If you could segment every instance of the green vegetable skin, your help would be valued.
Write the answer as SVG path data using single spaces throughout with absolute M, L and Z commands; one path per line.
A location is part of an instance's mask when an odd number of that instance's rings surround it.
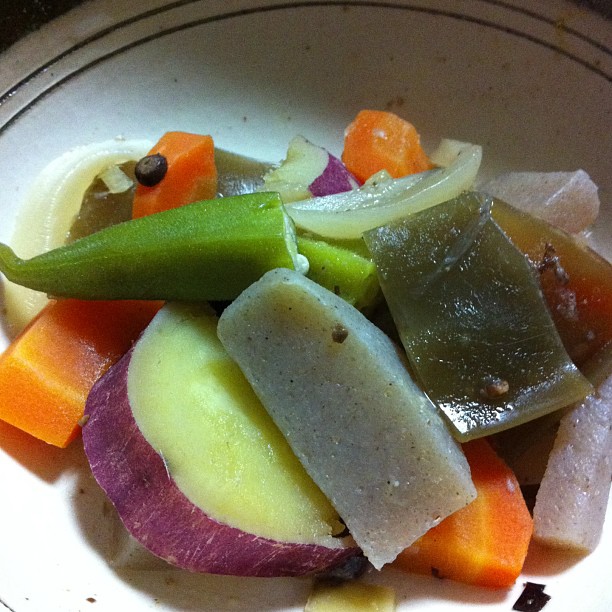
M 85 299 L 155 299 L 192 301 L 199 300 L 231 300 L 268 270 L 279 267 L 295 268 L 297 250 L 293 228 L 278 195 L 274 193 L 256 193 L 200 202 L 112 226 L 76 241 L 28 260 L 19 259 L 7 245 L 0 245 L 0 271 L 11 281 L 55 296 Z
M 309 262 L 307 277 L 339 296 L 359 310 L 370 310 L 380 301 L 381 293 L 375 266 L 371 259 L 363 241 L 341 241 L 325 240 L 297 235 L 298 251 L 307 258 Z
M 584 398 L 593 388 L 568 357 L 543 300 L 536 276 L 523 254 L 516 249 L 491 218 L 490 203 L 477 194 L 469 193 L 441 205 L 363 234 L 378 269 L 381 285 L 409 358 L 427 393 L 446 414 L 458 439 L 464 441 L 493 433 L 532 419 Z

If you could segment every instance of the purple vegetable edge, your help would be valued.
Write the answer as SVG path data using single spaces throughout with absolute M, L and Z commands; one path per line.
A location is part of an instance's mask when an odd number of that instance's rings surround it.
M 358 187 L 359 183 L 355 177 L 350 173 L 341 160 L 328 152 L 328 162 L 323 173 L 316 178 L 307 188 L 314 198 L 349 191 Z
M 279 542 L 247 533 L 216 521 L 187 499 L 170 477 L 163 460 L 142 435 L 133 417 L 127 394 L 128 365 L 132 354 L 132 349 L 96 383 L 87 400 L 85 414 L 88 419 L 83 428 L 84 448 L 94 477 L 112 502 L 125 526 L 135 539 L 151 552 L 169 563 L 194 572 L 243 576 L 272 577 L 306 575 L 335 567 L 360 551 L 356 548 L 329 548 L 322 545 Z

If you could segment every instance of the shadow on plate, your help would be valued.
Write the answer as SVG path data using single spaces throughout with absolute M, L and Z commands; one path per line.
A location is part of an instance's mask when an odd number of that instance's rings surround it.
M 248 578 L 190 573 L 170 566 L 144 549 L 129 536 L 113 507 L 97 484 L 87 466 L 78 472 L 72 499 L 73 507 L 85 542 L 111 567 L 118 579 L 138 591 L 162 610 L 179 610 L 187 612 L 205 609 L 217 612 L 243 610 L 267 611 L 303 608 L 313 585 L 311 578 Z M 418 606 L 421 600 L 438 601 L 442 604 L 455 603 L 462 605 L 492 605 L 516 599 L 516 593 L 505 590 L 490 590 L 426 576 L 410 575 L 391 569 L 379 573 L 372 570 L 363 577 L 365 581 L 388 585 L 396 591 L 398 604 L 405 603 Z
M 576 554 L 566 553 L 562 551 L 545 547 L 533 541 L 530 545 L 524 567 L 524 571 L 529 574 L 549 576 L 560 574 L 568 570 L 582 560 L 585 556 Z
M 144 599 L 148 599 L 162 610 L 200 611 L 205 609 L 217 612 L 255 609 L 259 611 L 304 608 L 311 586 L 310 579 L 288 578 L 245 578 L 191 573 L 173 567 L 147 551 L 130 537 L 121 522 L 114 508 L 96 482 L 87 466 L 78 473 L 72 496 L 72 505 L 85 541 L 112 569 L 120 581 L 141 592 Z M 82 447 L 80 451 L 86 463 Z
M 30 472 L 46 482 L 51 483 L 55 481 L 66 471 L 73 469 L 78 460 L 80 442 L 76 440 L 67 449 L 61 449 L 46 443 L 0 420 L 0 448 Z

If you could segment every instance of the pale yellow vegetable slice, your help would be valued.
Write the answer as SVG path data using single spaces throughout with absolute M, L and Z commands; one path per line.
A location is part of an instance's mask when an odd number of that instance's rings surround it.
M 394 612 L 396 608 L 396 596 L 394 590 L 386 586 L 354 581 L 337 584 L 317 584 L 311 594 L 303 612 Z
M 135 346 L 129 367 L 128 393 L 133 416 L 142 434 L 164 459 L 169 473 L 185 496 L 213 518 L 249 533 L 281 541 L 329 544 L 331 534 L 339 525 L 334 510 L 304 471 L 236 365 L 220 343 L 216 333 L 217 317 L 206 308 L 169 302 L 161 309 Z
M 412 381 L 395 345 L 362 314 L 339 297 L 292 270 L 275 269 L 247 289 L 222 313 L 217 332 L 228 353 L 234 358 L 311 477 L 330 500 L 371 563 L 378 568 L 393 560 L 397 554 L 445 517 L 469 503 L 475 496 L 467 461 L 433 404 Z

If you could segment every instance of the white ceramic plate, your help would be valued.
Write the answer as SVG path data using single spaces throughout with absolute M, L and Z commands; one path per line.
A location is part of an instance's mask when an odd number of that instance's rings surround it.
M 339 153 L 344 127 L 361 108 L 389 108 L 412 120 L 421 130 L 425 147 L 430 149 L 444 136 L 483 144 L 485 176 L 502 169 L 570 170 L 583 167 L 599 185 L 604 211 L 593 236 L 599 249 L 611 257 L 612 175 L 610 164 L 612 101 L 612 25 L 597 15 L 562 1 L 499 0 L 355 2 L 132 0 L 128 3 L 101 0 L 88 3 L 18 43 L 0 58 L 0 240 L 8 241 L 18 204 L 31 180 L 47 162 L 73 146 L 118 136 L 155 139 L 168 128 L 211 133 L 220 147 L 272 161 L 282 159 L 289 138 L 298 133 Z M 242 579 L 194 575 L 169 569 L 140 570 L 112 568 L 114 513 L 89 475 L 79 441 L 64 451 L 46 446 L 5 425 L 0 425 L 0 606 L 16 612 L 55 612 L 139 610 L 302 610 L 311 584 L 306 580 Z M 511 610 L 526 580 L 541 582 L 552 597 L 545 612 L 568 610 L 611 611 L 612 526 L 609 521 L 597 552 L 582 560 L 569 560 L 535 549 L 530 552 L 523 576 L 511 591 L 489 591 L 425 577 L 409 577 L 389 572 L 371 578 L 395 586 L 400 610 Z

